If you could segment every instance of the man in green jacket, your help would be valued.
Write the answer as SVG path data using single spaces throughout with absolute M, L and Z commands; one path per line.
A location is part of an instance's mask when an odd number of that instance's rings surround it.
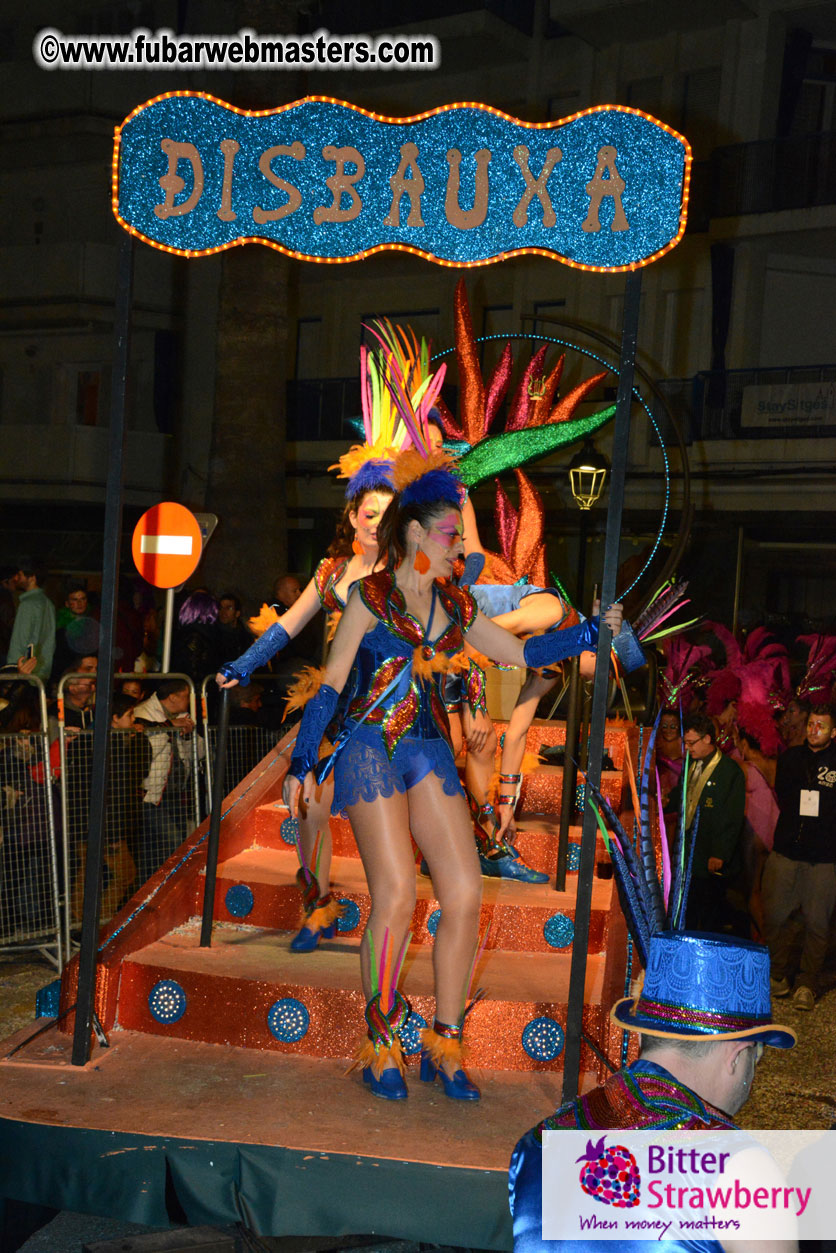
M 55 631 L 56 617 L 54 605 L 39 585 L 39 573 L 32 563 L 24 562 L 10 581 L 11 589 L 19 593 L 19 600 L 8 651 L 7 665 L 16 665 L 23 673 L 31 673 L 46 682 L 50 676 L 55 646 Z M 35 665 L 27 664 L 30 645 Z
M 726 889 L 742 868 L 741 842 L 746 797 L 745 778 L 738 764 L 717 747 L 715 724 L 709 716 L 698 714 L 685 718 L 683 740 L 689 759 L 685 814 L 686 832 L 695 840 L 686 921 L 687 929 L 712 932 L 722 931 L 731 914 L 726 901 Z M 671 796 L 671 805 L 681 804 L 681 784 Z M 690 857 L 690 839 L 685 846 Z

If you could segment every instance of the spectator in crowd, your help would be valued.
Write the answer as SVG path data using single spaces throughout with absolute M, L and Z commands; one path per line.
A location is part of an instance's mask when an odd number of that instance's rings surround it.
M 805 744 L 788 748 L 778 759 L 775 790 L 780 811 L 772 848 L 763 873 L 763 905 L 766 936 L 772 960 L 772 995 L 779 997 L 792 993 L 795 1007 L 810 1011 L 814 1006 L 821 971 L 827 951 L 829 929 L 836 909 L 836 752 L 834 710 L 829 705 L 815 705 L 808 715 Z M 803 941 L 798 972 L 793 990 L 792 954 L 797 931 L 791 917 L 800 909 L 803 926 Z
M 138 679 L 125 679 L 120 684 L 119 689 L 120 693 L 130 697 L 135 704 L 144 700 L 146 695 L 143 683 Z
M 143 814 L 143 782 L 151 765 L 151 747 L 147 738 L 135 725 L 134 704 L 130 697 L 116 692 L 112 702 L 112 723 L 104 847 L 101 916 L 105 920 L 115 913 L 127 897 L 136 880 L 136 860 L 142 848 Z M 89 820 L 89 804 L 93 753 L 92 736 L 76 737 L 67 747 L 67 796 L 68 834 L 73 866 L 70 897 L 73 920 L 81 918 Z
M 219 660 L 221 664 L 234 660 L 252 644 L 254 638 L 241 620 L 242 607 L 240 599 L 233 592 L 226 592 L 221 595 L 219 602 L 217 624 L 217 644 Z
M 48 798 L 44 778 L 42 727 L 38 697 L 33 686 L 18 682 L 7 706 L 0 715 L 0 936 L 17 941 L 43 935 L 54 928 L 54 911 L 51 905 L 50 838 Z
M 293 606 L 300 596 L 302 591 L 301 582 L 297 576 L 290 574 L 285 574 L 275 579 L 273 594 L 275 606 L 280 616 Z
M 40 586 L 41 571 L 30 561 L 24 561 L 11 578 L 12 589 L 20 594 L 8 651 L 7 661 L 23 672 L 33 674 L 45 682 L 50 675 L 55 648 L 55 624 L 56 618 L 54 606 Z
M 72 583 L 69 588 L 63 607 L 58 613 L 55 651 L 51 673 L 54 680 L 73 667 L 80 657 L 97 653 L 99 645 L 99 624 L 88 612 L 88 597 L 86 589 L 79 583 Z
M 322 624 L 315 619 L 306 624 L 290 641 L 283 651 L 270 663 L 272 672 L 282 680 L 282 698 L 286 693 L 286 688 L 297 679 L 303 667 L 307 665 L 320 665 L 322 657 Z M 286 574 L 276 580 L 274 586 L 274 606 L 280 617 L 298 600 L 302 590 L 299 579 L 294 575 Z
M 144 727 L 151 747 L 151 762 L 143 783 L 143 836 L 137 864 L 140 883 L 144 882 L 179 845 L 188 833 L 188 808 L 187 804 L 192 747 L 191 738 L 195 725 L 189 713 L 190 691 L 188 683 L 178 679 L 163 680 L 153 695 L 134 707 L 136 725 Z
M 685 800 L 685 821 L 689 842 L 694 841 L 691 884 L 686 917 L 687 929 L 714 932 L 721 931 L 730 921 L 725 891 L 742 869 L 741 837 L 743 828 L 746 792 L 743 773 L 737 763 L 718 749 L 715 723 L 707 714 L 688 715 L 684 722 L 683 743 L 690 759 Z M 682 803 L 681 783 L 670 797 L 676 807 Z
M 15 568 L 10 566 L 0 567 L 0 659 L 5 659 L 8 653 L 16 611 L 13 589 L 14 578 L 17 572 Z
M 265 726 L 264 719 L 260 716 L 263 702 L 264 687 L 256 682 L 252 682 L 247 687 L 237 686 L 229 690 L 230 710 L 229 720 L 231 725 L 245 726 Z
M 789 701 L 779 720 L 779 728 L 785 747 L 797 747 L 806 744 L 807 723 L 810 711 L 810 705 L 796 697 L 792 697 Z
M 215 674 L 220 664 L 217 626 L 219 607 L 217 599 L 209 592 L 201 589 L 191 593 L 183 601 L 178 614 L 178 624 L 173 636 L 171 660 L 172 673 L 186 673 L 198 689 L 205 676 Z
M 66 729 L 83 730 L 91 728 L 94 716 L 97 661 L 96 656 L 80 657 L 63 676 L 63 722 Z M 58 733 L 58 716 L 54 713 L 50 718 L 50 739 L 54 740 Z
M 253 770 L 275 744 L 276 735 L 268 730 L 269 722 L 262 710 L 264 687 L 256 681 L 245 687 L 239 685 L 229 690 L 228 697 L 230 704 L 229 724 L 230 728 L 227 753 L 226 793 L 230 792 L 243 778 Z

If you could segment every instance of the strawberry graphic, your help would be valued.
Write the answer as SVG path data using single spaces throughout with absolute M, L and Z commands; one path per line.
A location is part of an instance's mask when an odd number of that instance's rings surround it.
M 636 1159 L 624 1145 L 605 1146 L 605 1136 L 597 1142 L 588 1141 L 586 1153 L 576 1161 L 583 1163 L 579 1177 L 582 1189 L 595 1200 L 619 1208 L 633 1207 L 639 1204 L 640 1174 Z

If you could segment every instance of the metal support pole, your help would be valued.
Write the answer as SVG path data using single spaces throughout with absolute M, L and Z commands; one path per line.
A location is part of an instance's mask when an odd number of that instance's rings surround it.
M 577 775 L 577 751 L 578 747 L 580 688 L 579 675 L 579 659 L 576 655 L 569 661 L 570 670 L 565 737 L 557 868 L 555 889 L 559 892 L 565 891 L 568 856 L 568 835 L 573 810 Z
M 602 608 L 615 601 L 629 436 L 635 358 L 641 290 L 641 268 L 628 274 L 625 286 L 620 362 L 601 598 Z M 564 1060 L 563 1101 L 574 1099 L 579 1091 L 582 1022 L 597 831 L 593 810 L 587 805 L 584 810 L 574 927 Z M 609 681 L 611 633 L 602 620 L 598 640 L 589 738 L 588 777 L 596 786 L 600 786 Z
M 167 674 L 170 668 L 171 649 L 174 611 L 174 589 L 169 587 L 166 591 L 164 619 L 164 629 L 161 667 L 162 673 Z
M 207 842 L 207 852 L 200 946 L 211 947 L 211 940 L 222 803 L 224 798 L 227 735 L 229 720 L 229 689 L 222 689 L 218 719 L 210 820 Z
M 736 635 L 738 626 L 743 576 L 744 544 L 745 533 L 744 528 L 741 524 L 738 529 L 735 581 L 732 621 L 732 633 Z
M 125 235 L 122 239 L 118 256 L 114 349 L 103 550 L 103 566 L 98 677 L 87 849 L 76 1012 L 71 1063 L 79 1067 L 88 1061 L 94 1008 L 103 847 L 106 824 L 110 747 L 110 734 L 119 566 L 122 532 L 122 501 L 126 398 L 129 363 L 134 251 L 133 236 Z

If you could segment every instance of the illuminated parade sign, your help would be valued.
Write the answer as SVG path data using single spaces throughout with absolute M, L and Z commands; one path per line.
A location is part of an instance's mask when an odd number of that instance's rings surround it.
M 158 97 L 135 109 L 116 131 L 113 164 L 113 208 L 120 225 L 149 244 L 185 256 L 201 255 L 256 241 L 308 262 L 346 262 L 389 248 L 410 252 L 446 266 L 478 266 L 520 254 L 538 254 L 592 271 L 625 271 L 656 260 L 679 242 L 685 228 L 692 151 L 683 136 L 647 114 L 618 106 L 598 106 L 553 123 L 526 123 L 482 104 L 453 104 L 406 119 L 383 117 L 330 98 L 311 97 L 271 111 L 246 112 L 203 93 L 177 92 Z

